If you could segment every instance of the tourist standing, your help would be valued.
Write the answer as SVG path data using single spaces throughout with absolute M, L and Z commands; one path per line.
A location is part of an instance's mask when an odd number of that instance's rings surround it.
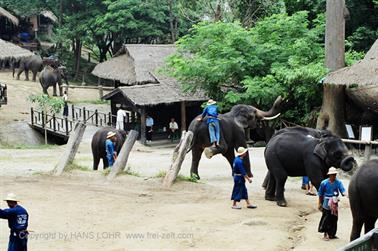
M 152 140 L 152 135 L 154 122 L 153 118 L 149 115 L 147 113 L 146 120 L 146 137 L 147 143 L 150 143 Z
M 124 127 L 127 115 L 125 110 L 121 107 L 120 107 L 117 112 L 116 123 L 116 129 L 120 130 L 124 130 Z
M 171 140 L 172 141 L 178 138 L 177 134 L 178 130 L 178 125 L 173 117 L 172 119 L 171 117 L 171 120 L 169 124 L 169 137 Z
M 64 118 L 68 117 L 68 98 L 67 91 L 64 91 L 63 100 L 64 102 L 63 115 Z

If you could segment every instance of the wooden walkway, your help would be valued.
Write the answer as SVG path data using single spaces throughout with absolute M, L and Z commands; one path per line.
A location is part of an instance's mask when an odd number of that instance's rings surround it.
M 69 117 L 62 117 L 52 114 L 46 114 L 42 111 L 35 110 L 31 107 L 31 120 L 29 124 L 31 127 L 37 130 L 42 131 L 46 130 L 48 134 L 56 136 L 61 138 L 66 141 L 68 139 L 71 132 L 74 128 L 76 122 L 80 121 L 88 125 L 92 125 L 97 127 L 101 127 L 112 126 L 115 117 L 110 113 L 104 113 L 97 110 L 89 110 L 84 107 L 75 107 L 73 104 L 70 108 Z

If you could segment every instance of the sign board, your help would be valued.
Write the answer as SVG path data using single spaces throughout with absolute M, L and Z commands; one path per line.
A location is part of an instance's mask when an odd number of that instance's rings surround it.
M 361 127 L 360 140 L 365 141 L 371 141 L 372 139 L 372 127 L 363 127 L 365 126 Z
M 346 129 L 347 133 L 349 139 L 355 139 L 355 136 L 351 125 L 349 124 L 345 124 Z

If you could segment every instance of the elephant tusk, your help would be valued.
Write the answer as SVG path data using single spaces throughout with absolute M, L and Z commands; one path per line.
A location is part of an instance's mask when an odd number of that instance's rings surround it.
M 264 117 L 260 120 L 271 120 L 275 119 L 280 116 L 280 113 L 277 114 L 277 115 L 270 117 Z

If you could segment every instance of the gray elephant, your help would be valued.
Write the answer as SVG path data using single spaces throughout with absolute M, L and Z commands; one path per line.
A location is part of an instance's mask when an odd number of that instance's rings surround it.
M 43 94 L 48 94 L 47 89 L 51 86 L 53 86 L 53 96 L 57 96 L 56 86 L 58 83 L 59 87 L 59 91 L 61 97 L 63 95 L 62 90 L 62 80 L 63 78 L 68 86 L 68 83 L 67 78 L 65 72 L 65 67 L 61 66 L 55 69 L 50 66 L 45 66 L 42 71 L 39 78 L 40 83 L 43 89 Z
M 115 152 L 119 153 L 124 142 L 126 138 L 126 131 L 122 130 L 117 130 L 113 128 L 109 127 L 105 127 L 107 128 L 102 128 L 100 129 L 93 135 L 91 145 L 93 157 L 93 170 L 98 170 L 98 166 L 101 158 L 103 161 L 103 168 L 105 169 L 109 166 L 108 161 L 106 157 L 105 143 L 107 135 L 108 132 L 112 131 L 116 133 L 116 137 L 117 139 L 115 147 Z
M 198 121 L 199 116 L 192 121 L 188 130 L 193 132 L 193 139 L 191 147 L 192 155 L 191 175 L 199 179 L 198 168 L 199 163 L 202 153 L 206 147 L 206 155 L 211 158 L 213 156 L 220 153 L 227 159 L 232 168 L 233 161 L 235 157 L 234 151 L 240 146 L 247 147 L 245 132 L 245 128 L 255 128 L 258 120 L 266 120 L 273 119 L 279 116 L 279 109 L 282 101 L 282 97 L 278 97 L 271 108 L 268 112 L 262 111 L 250 105 L 237 105 L 232 108 L 230 112 L 219 115 L 220 123 L 220 140 L 219 147 L 211 147 L 209 132 L 206 120 Z M 243 159 L 247 174 L 251 177 L 250 163 L 248 155 Z
M 25 80 L 29 81 L 29 72 L 30 70 L 33 74 L 33 81 L 37 81 L 36 80 L 37 73 L 41 71 L 43 67 L 43 62 L 42 58 L 38 55 L 34 55 L 29 57 L 23 58 L 18 62 L 13 62 L 12 64 L 13 78 L 15 73 L 15 68 L 17 68 L 18 66 L 17 78 L 19 81 L 20 76 L 23 71 L 25 71 Z
M 265 200 L 276 200 L 279 206 L 286 206 L 287 203 L 284 197 L 284 186 L 288 176 L 308 176 L 314 186 L 318 189 L 322 180 L 326 178 L 327 170 L 332 166 L 339 168 L 345 171 L 350 171 L 356 163 L 353 157 L 349 156 L 347 148 L 340 138 L 325 130 L 318 130 L 310 128 L 297 127 L 286 128 L 279 131 L 274 135 L 268 143 L 265 150 L 265 160 L 269 173 L 269 178 L 267 184 L 265 196 Z
M 363 225 L 366 233 L 373 229 L 378 218 L 378 161 L 377 159 L 365 162 L 352 177 L 349 186 L 348 190 L 350 206 L 353 218 L 353 224 L 350 237 L 350 242 L 360 237 L 361 230 Z

